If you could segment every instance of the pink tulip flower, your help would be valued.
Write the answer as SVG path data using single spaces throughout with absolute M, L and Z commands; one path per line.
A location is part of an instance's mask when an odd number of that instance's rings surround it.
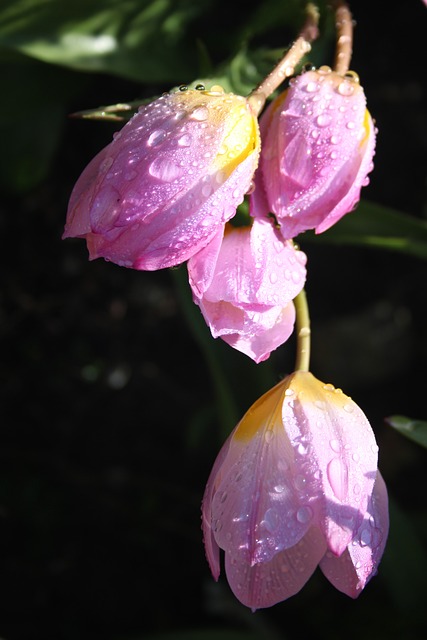
M 293 331 L 295 319 L 295 309 L 292 301 L 304 286 L 306 275 L 306 257 L 304 253 L 295 249 L 291 241 L 284 241 L 270 220 L 254 220 L 252 227 L 233 227 L 230 223 L 214 237 L 211 243 L 188 261 L 189 278 L 194 300 L 199 306 L 213 336 L 219 337 L 236 349 L 244 353 L 258 363 L 268 358 L 271 352 L 286 341 Z
M 224 93 L 221 87 L 215 86 L 210 91 L 200 90 L 177 91 L 163 96 L 142 107 L 114 138 L 89 164 L 79 178 L 71 194 L 63 237 L 81 237 L 86 239 L 90 259 L 101 257 L 123 266 L 144 270 L 155 270 L 180 264 L 202 249 L 234 214 L 249 188 L 258 162 L 260 143 L 257 119 L 244 97 Z
M 334 72 L 328 67 L 322 67 L 317 70 L 303 73 L 292 80 L 289 88 L 277 97 L 261 116 L 260 127 L 263 144 L 259 166 L 255 179 L 256 188 L 250 199 L 251 215 L 264 216 L 270 212 L 274 213 L 285 238 L 292 238 L 309 229 L 315 229 L 316 233 L 324 232 L 355 207 L 360 198 L 361 188 L 368 183 L 368 173 L 372 170 L 376 136 L 374 124 L 366 106 L 366 97 L 355 73 L 342 76 Z
M 378 448 L 370 424 L 361 409 L 339 389 L 321 382 L 308 372 L 299 371 L 286 377 L 252 406 L 228 438 L 218 456 L 208 481 L 202 504 L 202 523 L 206 553 L 213 576 L 217 580 L 220 573 L 220 549 L 225 551 L 225 568 L 229 584 L 236 597 L 253 610 L 273 605 L 296 594 L 308 580 L 318 566 L 330 582 L 339 590 L 355 599 L 376 571 L 383 553 L 388 533 L 388 501 L 386 487 L 377 467 Z

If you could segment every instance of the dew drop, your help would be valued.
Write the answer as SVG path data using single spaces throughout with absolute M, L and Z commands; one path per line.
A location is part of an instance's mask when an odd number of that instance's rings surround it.
M 277 484 L 279 485 L 274 486 L 274 491 L 277 493 L 283 493 L 285 490 L 285 486 L 281 484 Z
M 327 476 L 332 489 L 336 497 L 341 501 L 345 499 L 348 489 L 348 469 L 346 464 L 339 458 L 333 458 L 329 463 L 327 467 Z
M 312 517 L 313 513 L 310 507 L 306 506 L 299 508 L 296 514 L 296 518 L 298 522 L 304 524 L 310 521 Z
M 290 396 L 294 395 L 294 393 L 293 389 L 289 388 L 288 387 L 285 391 L 285 396 Z
M 271 272 L 269 276 L 269 277 L 271 284 L 275 284 L 277 282 L 278 278 L 277 273 L 273 272 Z
M 157 129 L 152 132 L 149 137 L 147 141 L 147 146 L 152 147 L 157 146 L 161 144 L 165 141 L 166 137 L 166 131 L 162 129 Z
M 360 455 L 356 452 L 352 454 L 352 458 L 354 462 L 358 463 L 360 460 Z
M 363 529 L 360 535 L 360 544 L 362 547 L 367 546 L 371 543 L 372 536 L 371 532 L 368 528 L 364 528 L 366 529 Z
M 200 121 L 204 121 L 208 119 L 209 112 L 208 111 L 207 107 L 203 106 L 199 106 L 194 109 L 190 114 L 189 118 L 193 120 Z
M 188 134 L 185 134 L 181 136 L 177 141 L 178 146 L 183 147 L 188 147 L 190 146 L 192 141 L 192 137 Z
M 297 475 L 294 480 L 294 483 L 297 490 L 301 491 L 305 490 L 306 486 L 306 479 L 305 477 L 301 475 Z
M 344 80 L 338 85 L 337 90 L 340 95 L 345 96 L 349 96 L 353 94 L 354 92 L 354 87 L 351 83 L 350 81 Z
M 158 157 L 154 159 L 149 168 L 149 173 L 154 177 L 164 182 L 170 182 L 182 176 L 184 170 L 178 166 L 173 162 L 164 158 Z
M 308 93 L 314 93 L 318 91 L 319 87 L 318 83 L 313 81 L 309 82 L 308 82 L 305 88 Z
M 273 532 L 277 529 L 279 522 L 279 517 L 277 512 L 274 508 L 270 508 L 265 512 L 263 520 L 262 519 L 261 523 L 269 532 Z
M 354 406 L 352 404 L 348 403 L 344 405 L 344 411 L 346 411 L 348 413 L 352 413 L 354 410 Z
M 338 453 L 341 451 L 341 447 L 340 442 L 336 439 L 332 439 L 329 444 L 330 444 L 331 449 L 336 453 Z
M 272 441 L 274 437 L 274 435 L 273 431 L 269 430 L 267 430 L 264 437 L 265 437 L 265 441 L 268 443 Z
M 325 113 L 322 113 L 317 117 L 316 121 L 319 127 L 324 127 L 330 124 L 331 120 L 331 116 Z

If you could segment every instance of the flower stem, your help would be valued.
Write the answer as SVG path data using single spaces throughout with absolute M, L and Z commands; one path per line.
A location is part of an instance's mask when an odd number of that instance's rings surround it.
M 317 8 L 313 3 L 308 3 L 306 7 L 306 20 L 298 38 L 293 43 L 279 63 L 259 85 L 248 95 L 248 100 L 252 107 L 255 115 L 259 115 L 267 99 L 287 77 L 292 76 L 295 72 L 295 68 L 305 54 L 311 50 L 311 42 L 317 38 L 318 34 L 318 29 L 319 13 Z
M 296 313 L 297 354 L 296 355 L 295 371 L 309 371 L 311 338 L 310 319 L 306 294 L 304 289 L 295 297 L 294 302 Z
M 346 3 L 341 0 L 338 0 L 334 2 L 335 10 L 336 44 L 334 67 L 336 73 L 343 75 L 349 70 L 352 55 L 353 35 L 353 24 L 352 15 Z

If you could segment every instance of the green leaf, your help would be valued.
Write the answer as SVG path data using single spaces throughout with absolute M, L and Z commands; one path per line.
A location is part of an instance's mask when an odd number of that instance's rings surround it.
M 193 77 L 197 74 L 198 46 L 196 36 L 189 38 L 188 29 L 193 20 L 203 12 L 211 0 L 125 0 L 75 0 L 68 2 L 61 0 L 3 0 L 0 9 L 0 46 L 17 50 L 42 61 L 68 66 L 78 70 L 107 73 L 137 81 L 152 82 L 186 81 L 190 72 Z
M 400 433 L 416 443 L 426 448 L 427 448 L 427 421 L 416 420 L 403 416 L 396 415 L 386 418 L 386 423 L 393 427 Z
M 2 143 L 3 152 L 0 156 L 0 189 L 7 193 L 25 193 L 35 187 L 45 179 L 49 171 L 60 141 L 67 115 L 65 106 L 67 97 L 83 84 L 83 78 L 77 76 L 70 71 L 53 67 L 20 55 L 6 56 L 0 50 L 0 73 L 3 78 L 7 78 L 0 105 L 0 136 Z
M 409 254 L 427 260 L 427 223 L 413 216 L 376 204 L 362 200 L 356 210 L 346 215 L 336 224 L 324 233 L 317 235 L 312 232 L 307 232 L 299 237 L 298 241 L 314 241 L 323 243 L 367 246 Z

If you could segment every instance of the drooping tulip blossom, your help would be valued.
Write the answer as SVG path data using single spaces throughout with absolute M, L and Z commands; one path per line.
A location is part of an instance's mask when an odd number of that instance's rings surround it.
M 89 164 L 78 179 L 71 195 L 63 237 L 84 237 L 87 242 L 90 259 L 103 257 L 122 266 L 145 270 L 155 270 L 180 264 L 203 248 L 235 213 L 249 187 L 258 162 L 260 142 L 257 119 L 245 98 L 224 92 L 221 87 L 215 86 L 210 90 L 186 90 L 166 94 L 141 108 L 114 138 Z
M 231 589 L 241 602 L 254 610 L 273 605 L 297 593 L 305 584 L 318 566 L 335 587 L 352 598 L 356 598 L 376 571 L 383 553 L 388 533 L 388 503 L 386 487 L 377 467 L 378 446 L 368 420 L 358 405 L 340 390 L 321 382 L 308 372 L 299 371 L 286 377 L 252 406 L 228 438 L 218 456 L 208 481 L 202 505 L 202 524 L 207 558 L 214 578 L 218 579 L 220 572 L 220 549 L 225 551 L 225 569 Z
M 275 213 L 284 238 L 292 238 L 309 229 L 315 229 L 316 233 L 324 232 L 355 207 L 360 198 L 361 188 L 368 183 L 368 173 L 372 170 L 376 136 L 374 124 L 367 109 L 364 92 L 355 74 L 340 75 L 327 67 L 321 67 L 317 70 L 303 73 L 292 80 L 290 86 L 269 105 L 259 121 L 263 144 L 258 171 L 255 177 L 256 188 L 250 199 L 251 215 L 264 216 L 269 212 Z
M 306 275 L 306 255 L 301 251 L 295 249 L 291 241 L 284 241 L 270 220 L 254 220 L 251 227 L 233 227 L 230 223 L 216 235 L 213 241 L 188 261 L 189 278 L 194 300 L 199 306 L 213 336 L 220 337 L 234 348 L 244 353 L 258 363 L 268 358 L 271 352 L 286 341 L 293 331 L 295 319 L 295 309 L 292 301 L 304 286 Z

